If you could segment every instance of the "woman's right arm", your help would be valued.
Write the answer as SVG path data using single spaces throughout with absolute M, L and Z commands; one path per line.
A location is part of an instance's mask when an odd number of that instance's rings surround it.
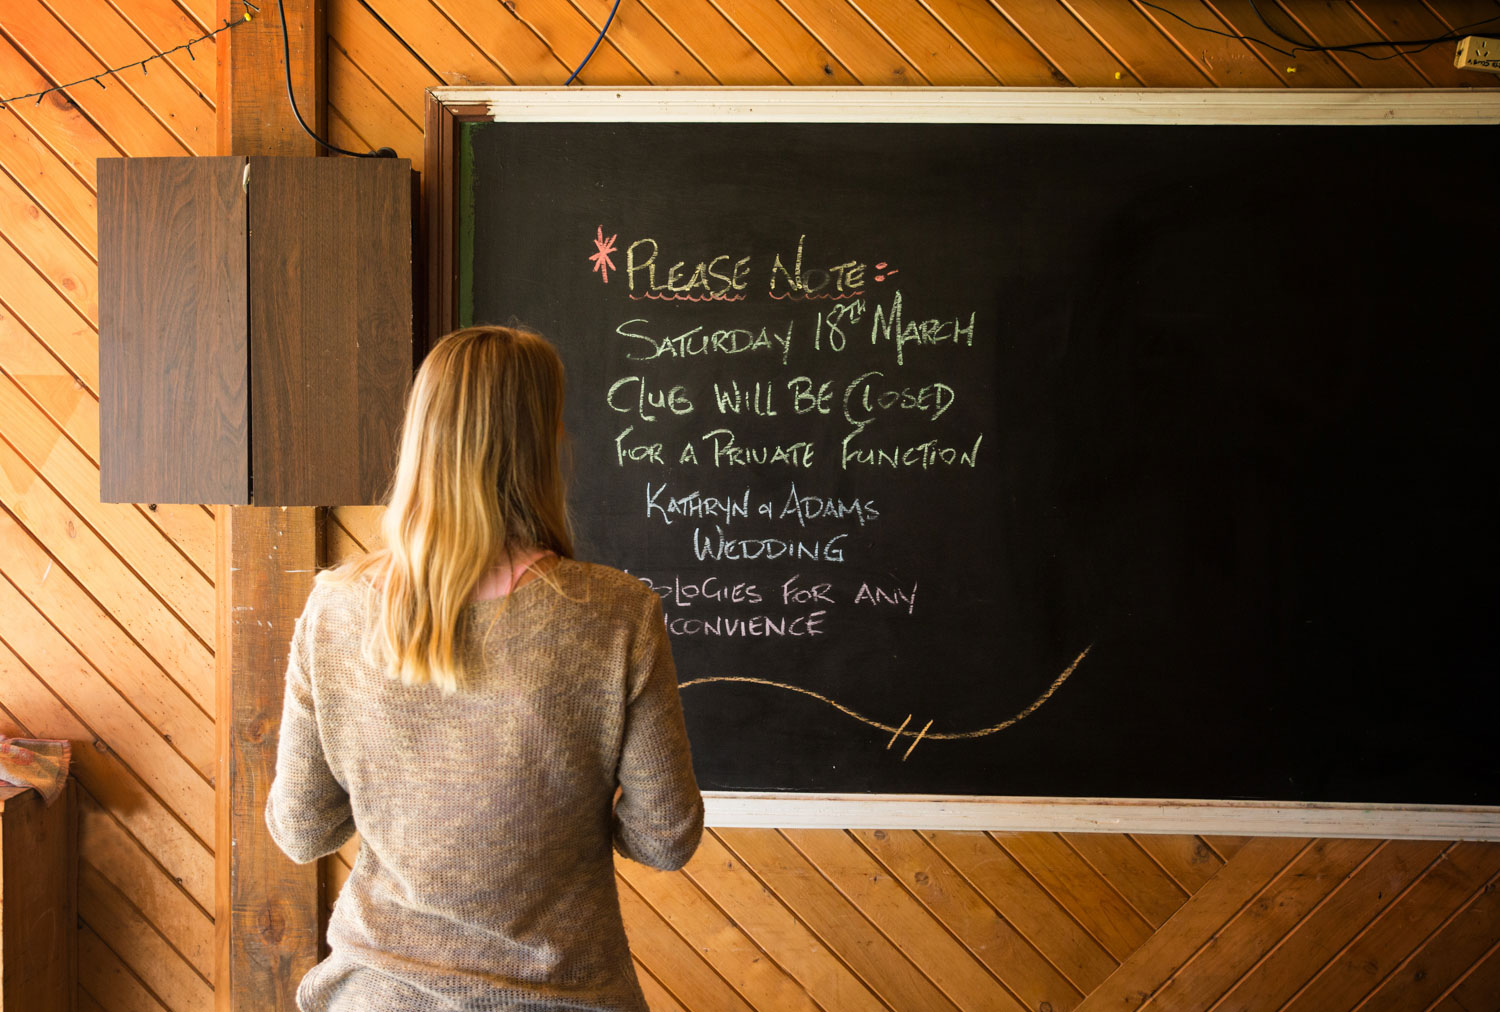
M 682 713 L 674 664 L 659 598 L 651 596 L 650 613 L 640 633 L 642 649 L 634 652 L 623 741 L 617 775 L 620 791 L 614 811 L 613 834 L 615 848 L 626 857 L 658 869 L 675 870 L 685 865 L 699 844 L 703 825 L 703 803 L 692 768 L 690 749 Z

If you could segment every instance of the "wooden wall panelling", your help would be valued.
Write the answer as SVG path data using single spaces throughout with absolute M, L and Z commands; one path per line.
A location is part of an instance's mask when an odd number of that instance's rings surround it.
M 14 518 L 50 546 L 58 566 L 87 588 L 89 593 L 128 628 L 131 634 L 206 714 L 212 712 L 206 681 L 210 669 L 208 651 L 155 596 L 145 591 L 139 580 L 110 549 L 109 545 L 31 469 L 33 465 L 8 445 L 0 443 L 0 499 Z M 113 634 L 90 630 L 76 641 L 89 644 L 93 635 L 109 636 Z M 37 570 L 37 583 L 45 582 L 52 572 Z M 0 395 L 10 381 L 0 376 Z
M 80 700 L 92 691 L 99 699 L 89 699 L 86 711 L 76 715 L 68 713 L 68 723 L 87 730 L 83 741 L 100 742 L 112 750 L 160 802 L 165 813 L 181 822 L 198 840 L 202 840 L 202 782 L 168 746 L 150 744 L 160 741 L 112 690 L 88 682 L 99 677 L 88 670 L 40 670 L 12 649 L 6 649 L 6 669 L 17 684 L 12 711 L 29 724 L 36 724 L 36 717 L 58 717 L 45 694 L 66 694 Z M 26 668 L 35 681 L 27 691 Z M 207 809 L 211 821 L 211 803 Z
M 72 372 L 92 391 L 96 392 L 98 384 L 97 337 L 93 326 L 59 295 L 8 242 L 0 241 L 0 301 Z
M 543 7 L 566 10 L 568 5 L 518 5 L 515 11 L 498 12 L 483 0 L 432 0 L 433 4 L 513 84 L 551 83 L 547 75 L 560 69 L 558 56 L 521 16 L 535 17 L 544 13 Z M 558 84 L 564 78 L 555 78 Z
M 633 955 L 686 1009 L 711 1009 L 717 1012 L 754 1012 L 742 996 L 709 965 L 626 881 L 616 879 L 621 908 L 629 928 L 629 940 Z
M 538 65 L 532 69 L 539 76 L 522 83 L 561 85 L 581 62 L 598 37 L 599 23 L 574 3 L 518 8 L 517 13 L 523 24 L 547 46 L 552 55 L 552 66 Z M 624 86 L 650 84 L 648 78 L 623 52 L 612 37 L 613 25 L 575 84 Z
M 401 110 L 403 115 L 420 131 L 425 113 L 425 88 L 446 83 L 438 74 L 425 64 L 362 3 L 336 3 L 328 11 L 328 44 L 342 50 L 351 65 L 358 68 Z M 341 99 L 347 80 L 339 71 L 332 71 L 332 80 L 338 82 Z
M 1249 0 L 1226 0 L 1214 6 L 1217 17 L 1211 24 L 1221 31 L 1249 37 L 1239 43 L 1262 64 L 1266 72 L 1282 85 L 1291 88 L 1342 88 L 1357 87 L 1356 83 L 1330 54 L 1304 50 L 1292 51 L 1290 44 L 1280 40 L 1260 22 Z M 1184 38 L 1195 38 L 1205 33 L 1187 28 Z
M 850 833 L 839 830 L 782 830 L 782 835 L 846 898 L 881 935 L 895 944 L 906 958 L 959 1009 L 984 1008 L 1025 1012 L 1025 1008 L 989 973 L 986 967 L 948 933 L 947 929 L 864 849 Z
M 211 26 L 216 26 L 209 10 L 207 22 L 199 22 L 170 0 L 158 0 L 158 2 L 122 5 L 118 12 L 144 44 L 155 51 L 164 52 L 174 49 L 185 41 L 202 35 Z M 200 48 L 195 45 L 192 54 L 181 51 L 171 53 L 164 59 L 173 71 L 191 85 L 212 112 L 216 90 L 216 72 L 211 44 Z M 94 33 L 86 22 L 84 31 L 91 37 Z M 213 120 L 210 115 L 210 139 L 214 136 Z
M 636 962 L 636 972 L 649 1008 L 654 1012 L 688 1012 L 648 971 Z
M 97 214 L 94 194 L 90 186 L 72 173 L 46 145 L 11 109 L 0 113 L 0 166 L 30 198 L 41 213 L 46 213 L 73 238 L 76 243 L 92 256 L 97 250 Z
M 196 903 L 141 845 L 126 832 L 109 812 L 86 791 L 80 791 L 82 804 L 80 810 L 82 848 L 81 855 L 99 874 L 120 892 L 204 980 L 211 981 L 213 970 L 213 921 L 211 913 Z
M 0 170 L 10 181 L 0 231 L 0 363 L 25 426 L 0 421 L 0 436 L 13 445 L 7 484 L 31 510 L 50 492 L 57 519 L 29 529 L 0 507 L 0 572 L 38 617 L 55 630 L 39 648 L 13 634 L 0 648 L 0 707 L 33 735 L 74 737 L 77 775 L 97 799 L 100 817 L 80 840 L 116 889 L 202 977 L 202 931 L 213 905 L 212 854 L 71 707 L 92 684 L 123 699 L 183 757 L 202 750 L 164 727 L 172 698 L 194 700 L 180 715 L 200 728 L 214 702 L 200 699 L 207 654 L 199 642 L 197 667 L 154 652 L 193 640 L 181 623 L 173 637 L 147 613 L 171 614 L 148 590 L 149 607 L 131 603 L 126 588 L 156 586 L 164 579 L 136 542 L 168 534 L 198 575 L 195 595 L 210 593 L 205 509 L 173 506 L 138 514 L 156 526 L 102 530 L 84 551 L 66 530 L 93 531 L 61 488 L 99 458 L 87 431 L 98 383 L 93 290 L 92 189 L 99 155 L 185 153 L 180 103 L 198 102 L 215 83 L 214 63 L 200 48 L 195 61 L 180 55 L 104 92 L 93 85 L 0 109 Z M 1461 946 L 1484 937 L 1485 845 L 1463 844 L 1425 867 L 1406 842 L 1389 842 L 1294 929 L 1226 997 L 1219 1012 L 1287 998 L 1302 1012 L 1351 1008 L 1381 985 L 1392 995 L 1417 973 L 1467 975 L 1437 1009 L 1470 1012 L 1496 992 L 1500 958 Z M 927 0 L 920 7 L 873 2 L 754 4 L 741 0 L 649 0 L 623 5 L 610 34 L 629 22 L 667 48 L 663 55 L 632 46 L 631 57 L 671 73 L 695 62 L 723 84 L 756 84 L 767 71 L 735 47 L 753 47 L 781 80 L 801 85 L 887 82 L 900 54 L 930 77 L 947 73 L 923 64 L 918 37 L 941 40 L 929 27 L 907 36 L 906 20 L 929 16 L 988 76 L 1012 87 L 1066 83 L 1042 54 L 1065 43 L 1038 31 L 1034 45 L 990 4 Z M 591 45 L 609 3 L 522 6 L 492 22 L 472 17 L 479 4 L 330 0 L 329 31 L 340 50 L 330 84 L 335 107 L 344 81 L 363 92 L 344 98 L 369 146 L 409 129 L 430 83 L 505 80 L 491 55 L 535 83 L 560 83 Z M 1033 968 L 1066 979 L 1068 944 L 1106 954 L 994 839 L 963 834 L 889 834 L 883 843 L 861 831 L 858 844 L 982 963 L 996 932 L 980 933 L 986 906 Z M 1300 52 L 1292 62 L 1262 47 L 1206 34 L 1147 7 L 1079 1 L 1057 6 L 1147 86 L 1191 85 L 1354 87 L 1333 57 Z M 872 991 L 793 911 L 806 905 L 793 884 L 772 891 L 711 833 L 703 852 L 684 873 L 703 898 L 682 901 L 703 914 L 708 899 L 750 942 L 824 1009 L 899 1008 L 892 997 Z M 85 0 L 25 1 L 0 13 L 0 95 L 33 91 L 85 64 L 121 41 L 96 38 Z M 1130 841 L 1190 897 L 1156 932 L 1204 940 L 1239 908 L 1210 904 L 1219 877 L 1253 881 L 1238 853 L 1244 839 L 1133 836 Z M 1334 31 L 1316 20 L 1355 12 L 1371 25 L 1368 37 L 1423 37 L 1500 13 L 1493 0 L 1432 0 L 1427 4 L 1270 5 L 1268 17 L 1296 14 L 1321 36 Z M 127 963 L 86 926 L 85 1009 L 167 1009 Z M 131 23 L 126 41 L 165 47 L 219 22 L 212 0 L 144 0 L 110 6 Z M 1154 928 L 1168 899 L 1142 890 L 1150 877 L 1111 837 L 1091 837 L 1067 844 Z M 713 919 L 672 919 L 676 887 L 640 903 L 688 949 L 699 967 L 727 986 L 746 954 L 714 951 Z M 1450 44 L 1397 59 L 1436 87 L 1494 87 L 1500 79 L 1452 69 Z M 286 116 L 274 11 L 266 7 L 257 27 L 274 31 L 239 71 L 265 70 L 267 116 Z M 1158 0 L 1202 26 L 1257 35 L 1248 4 Z M 327 533 L 335 555 L 378 542 L 378 510 L 338 509 Z M 48 656 L 60 637 L 96 679 L 46 683 L 18 657 Z M 646 77 L 607 39 L 579 83 L 642 84 Z M 869 47 L 837 37 L 856 74 L 822 43 L 816 27 L 850 18 Z M 661 1012 L 700 1012 L 642 966 L 643 986 Z M 1005 865 L 1032 885 L 1035 907 L 998 892 L 995 868 Z M 985 963 L 1020 1001 L 1048 989 Z M 456 20 L 471 66 L 431 42 Z M 318 115 L 314 74 L 298 78 L 305 114 Z M 69 462 L 38 477 L 33 464 L 52 453 Z M 1339 57 L 1360 78 L 1361 57 Z M 835 889 L 851 919 L 862 915 Z M 1452 966 L 1432 957 L 1462 953 Z M 909 851 L 917 837 L 931 856 Z
M 1035 1009 L 1048 1002 L 1059 1011 L 1073 1007 L 1081 998 L 1081 993 L 949 863 L 918 832 L 858 829 L 851 834 L 988 969 L 1024 1008 Z
M 1218 929 L 1258 896 L 1268 880 L 1274 879 L 1313 843 L 1302 838 L 1261 838 L 1245 848 L 1227 868 L 1203 885 L 1174 917 L 1136 949 L 1106 979 L 1086 989 L 1087 998 L 1077 1007 L 1079 1012 L 1116 1008 L 1135 995 L 1154 993 L 1184 962 L 1211 940 Z
M 1379 39 L 1380 33 L 1353 5 L 1316 3 L 1263 5 L 1262 10 L 1268 21 L 1279 29 L 1281 34 L 1316 45 L 1337 46 L 1353 40 Z M 1404 55 L 1383 60 L 1391 51 L 1369 51 L 1363 56 L 1358 51 L 1321 54 L 1338 65 L 1359 87 L 1405 88 L 1423 87 L 1427 82 Z M 1260 34 L 1245 30 L 1242 34 Z M 1443 44 L 1451 52 L 1452 44 Z
M 386 146 L 393 148 L 400 158 L 411 160 L 414 168 L 421 169 L 423 138 L 420 128 L 361 70 L 352 63 L 340 47 L 331 40 L 328 49 L 330 73 L 339 74 L 346 84 L 341 93 L 341 106 L 331 111 L 340 115 L 361 139 L 360 144 L 348 150 L 364 151 Z
M 1287 942 L 1280 945 L 1228 992 L 1225 999 L 1228 1008 L 1251 1009 L 1258 1007 L 1278 1008 L 1294 997 L 1297 991 L 1363 930 L 1365 926 L 1448 851 L 1454 845 L 1440 841 L 1385 841 L 1367 862 L 1336 888 L 1330 899 L 1301 922 Z
M 1285 1008 L 1285 1012 L 1318 1012 L 1323 1009 L 1354 1009 L 1386 978 L 1422 949 L 1465 902 L 1492 882 L 1500 868 L 1500 848 L 1492 844 L 1458 843 L 1388 905 L 1350 944 L 1343 948 Z
M 1070 0 L 1070 6 L 1079 23 L 1098 39 L 1141 85 L 1151 87 L 1195 88 L 1208 86 L 1209 82 L 1202 70 L 1178 48 L 1138 6 L 1116 0 Z
M 690 876 L 657 871 L 627 860 L 616 860 L 617 874 L 690 946 L 754 1009 L 775 1009 L 790 1012 L 818 1012 L 818 1008 L 801 986 L 776 963 L 775 958 L 756 945 L 738 924 L 697 887 Z
M 39 0 L 10 0 L 6 6 L 4 32 L 32 63 L 54 82 L 70 82 L 88 77 L 107 69 Z M 71 90 L 68 95 L 128 153 L 134 155 L 179 155 L 196 153 L 187 143 L 176 136 L 124 85 L 102 88 L 91 85 Z
M 1353 873 L 1378 845 L 1375 840 L 1319 839 L 1296 857 L 1281 874 L 1269 882 L 1248 906 L 1209 940 L 1155 992 L 1167 1007 L 1207 1008 L 1230 988 L 1335 888 L 1345 876 Z
M 163 699 L 174 699 L 181 692 L 199 711 L 212 719 L 213 689 L 210 661 L 200 645 L 179 631 L 175 639 L 139 638 L 133 633 L 151 628 L 160 605 L 148 595 L 130 594 L 131 581 L 123 581 L 124 592 L 118 596 L 107 591 L 114 585 L 107 577 L 87 587 L 19 523 L 14 512 L 0 516 L 0 568 L 66 638 L 76 644 L 87 644 L 90 659 L 110 670 L 135 671 L 139 674 L 117 676 L 125 680 L 140 678 L 142 685 L 165 682 L 157 688 Z M 42 533 L 63 552 L 85 527 L 64 516 L 60 523 L 44 524 Z M 108 570 L 112 557 L 108 554 L 82 553 L 81 574 L 87 577 L 99 562 Z M 12 473 L 26 481 L 27 469 L 13 457 L 5 457 L 10 467 L 0 479 L 5 481 Z M 154 710 L 151 693 L 135 704 L 148 713 Z M 175 702 L 161 708 L 163 713 L 189 713 Z M 116 612 L 107 611 L 100 602 L 116 607 Z M 49 491 L 45 485 L 36 488 L 38 494 Z M 194 740 L 190 734 L 183 734 L 185 743 Z M 74 534 L 67 534 L 70 521 Z
M 852 9 L 842 4 L 831 4 L 813 0 L 788 0 L 784 5 L 817 40 L 819 45 L 835 56 L 860 85 L 918 85 L 923 83 L 921 75 L 902 58 L 898 52 Z
M 0 212 L 7 222 L 6 241 L 27 259 L 39 273 L 81 314 L 92 323 L 97 323 L 98 309 L 96 282 L 97 269 L 91 257 L 66 237 L 59 227 L 33 203 L 8 175 L 0 173 Z
M 711 85 L 724 83 L 715 79 L 711 72 L 637 0 L 621 0 L 619 12 L 609 30 L 609 37 L 623 56 L 652 84 L 678 86 Z M 603 27 L 614 0 L 587 0 L 576 4 L 596 32 Z M 568 72 L 588 53 L 585 47 L 573 61 Z M 565 74 L 556 83 L 567 79 Z
M 141 777 L 206 840 L 211 832 L 211 796 L 203 766 L 211 769 L 211 724 L 180 693 L 169 699 L 163 690 L 172 688 L 165 678 L 147 682 L 156 672 L 140 673 L 127 670 L 114 672 L 121 687 L 135 691 L 128 695 L 108 680 L 26 600 L 9 580 L 0 579 L 0 604 L 7 616 L 8 636 L 18 657 L 58 690 L 81 701 L 73 704 L 75 711 L 109 741 Z M 141 711 L 144 707 L 155 719 L 154 725 Z M 181 736 L 180 743 L 172 739 L 172 730 Z
M 144 106 L 151 110 L 166 129 L 193 154 L 213 154 L 215 141 L 214 107 L 196 87 L 178 73 L 170 60 L 157 60 L 146 68 L 137 67 L 113 76 L 115 80 L 137 97 Z M 104 67 L 118 67 L 141 59 L 144 43 L 123 14 L 105 0 L 46 0 L 55 18 L 77 37 L 85 40 L 90 51 Z M 202 32 L 180 35 L 173 46 Z
M 1468 1012 L 1484 1008 L 1484 1003 L 1492 1000 L 1495 995 L 1500 995 L 1500 945 L 1491 950 L 1447 996 L 1433 1007 L 1433 1012 Z
M 11 104 L 0 112 L 0 116 L 13 117 L 46 142 L 79 178 L 92 187 L 97 157 L 122 154 L 84 115 L 77 105 L 64 94 L 52 93 L 35 100 Z M 49 87 L 51 83 L 30 64 L 24 54 L 0 30 L 0 89 L 6 95 L 33 93 Z
M 936 86 L 993 85 L 997 82 L 963 45 L 917 0 L 875 3 L 870 0 L 852 0 L 851 6 L 929 83 Z
M 80 909 L 90 928 L 123 962 L 130 966 L 143 985 L 168 1008 L 205 1012 L 212 1007 L 212 985 L 187 962 L 126 897 L 86 859 L 79 868 Z
M 926 0 L 927 7 L 965 46 L 1001 85 L 1013 87 L 1055 87 L 1069 84 L 1064 75 L 1019 31 L 993 8 L 970 3 L 965 0 Z
M 771 890 L 810 930 L 878 995 L 895 1009 L 951 1010 L 957 1007 L 902 953 L 902 948 L 873 928 L 856 907 L 779 832 L 736 829 L 718 830 L 717 838 Z
M 751 0 L 715 0 L 714 7 L 766 60 L 776 71 L 782 81 L 769 82 L 803 86 L 838 85 L 846 86 L 857 83 L 848 70 L 811 35 L 792 15 L 779 5 L 770 5 Z
M 28 468 L 45 482 L 72 515 L 87 525 L 88 530 L 66 521 L 61 526 L 72 540 L 102 537 L 116 547 L 122 564 L 149 578 L 126 579 L 126 584 L 138 588 L 142 583 L 157 600 L 143 600 L 129 609 L 155 614 L 157 604 L 168 617 L 149 630 L 141 630 L 142 639 L 183 644 L 166 655 L 174 659 L 180 654 L 208 653 L 207 636 L 211 635 L 212 621 L 203 573 L 145 518 L 147 512 L 128 505 L 98 503 L 98 471 L 93 462 L 64 436 L 9 377 L 0 376 L 0 403 L 13 419 L 10 432 L 16 450 L 27 460 Z M 23 474 L 19 495 L 32 490 L 34 479 Z M 69 551 L 79 551 L 79 545 L 70 545 Z
M 5 373 L 96 467 L 97 466 L 99 433 L 97 399 L 4 304 L 0 300 L 0 358 Z
M 1283 86 L 1286 75 L 1272 71 L 1258 54 L 1246 42 L 1224 36 L 1240 34 L 1235 27 L 1204 4 L 1191 0 L 1154 0 L 1153 7 L 1148 13 L 1162 31 L 1175 41 L 1181 51 L 1189 55 L 1208 76 L 1214 87 L 1262 88 Z
M 1061 4 L 1037 4 L 1011 1 L 1002 5 L 1006 18 L 1065 75 L 1070 84 L 1080 87 L 1129 87 L 1141 84 L 1129 67 L 1122 62 Z
M 1407 4 L 1366 4 L 1359 9 L 1386 38 L 1398 40 L 1432 38 L 1450 33 L 1450 26 L 1425 5 Z M 1488 76 L 1453 67 L 1454 45 L 1449 43 L 1423 47 L 1406 47 L 1408 54 L 1406 58 L 1419 72 L 1428 86 L 1449 88 L 1482 86 Z M 1497 30 L 1499 23 L 1477 31 L 1493 35 Z M 1491 16 L 1500 15 L 1500 5 L 1491 10 Z
M 1500 0 L 1424 0 L 1424 6 L 1431 9 L 1446 25 L 1448 31 L 1492 35 L 1500 34 L 1500 21 L 1495 20 L 1500 14 Z M 1472 75 L 1484 80 L 1494 81 L 1494 75 Z M 1448 53 L 1451 60 L 1453 50 L 1449 48 Z M 1423 37 L 1418 35 L 1406 37 Z
M 887 1012 L 887 1006 L 744 864 L 722 844 L 714 831 L 708 831 L 684 874 L 762 950 L 766 951 L 802 988 L 809 997 L 827 1012 Z
M 497 63 L 426 0 L 368 0 L 367 6 L 395 35 L 448 84 L 496 82 L 511 83 Z M 336 97 L 332 104 L 340 104 Z
M 935 849 L 967 882 L 1079 992 L 1087 994 L 1114 971 L 1117 964 L 1103 944 L 1072 918 L 1065 909 L 988 835 L 945 831 L 922 833 Z
M 245 285 L 248 198 L 243 186 L 244 160 L 237 157 L 187 160 L 103 160 L 99 167 L 103 322 L 99 336 L 101 438 L 100 496 L 109 502 L 146 502 L 159 497 L 178 502 L 248 503 L 251 442 L 249 392 L 245 377 L 250 306 Z M 194 389 L 168 390 L 161 378 L 174 375 Z M 212 615 L 205 615 L 196 624 L 205 639 L 212 637 Z M 196 293 L 194 303 L 184 306 L 183 292 Z
M 649 12 L 653 19 L 671 33 L 715 81 L 733 81 L 743 85 L 782 85 L 787 82 L 758 49 L 715 7 L 693 0 L 642 0 L 642 9 Z
M 28 736 L 67 737 L 76 743 L 71 771 L 88 793 L 117 815 L 123 826 L 197 903 L 212 902 L 213 855 L 159 799 L 148 790 L 102 738 L 76 716 L 41 682 L 7 646 L 0 642 L 0 673 L 6 687 L 5 706 Z
M 1223 866 L 1223 860 L 1208 843 L 1196 836 L 1169 834 L 1136 834 L 1132 838 L 1135 844 L 1182 889 L 1191 896 Z
M 1116 887 L 1092 868 L 1056 834 L 1040 833 L 1006 834 L 997 841 L 1014 862 L 1040 886 L 1056 903 L 1118 962 L 1124 959 L 1151 935 L 1151 926 L 1120 894 Z
M 92 928 L 84 923 L 79 933 L 80 995 L 97 1005 L 101 1002 L 109 1002 L 108 1008 L 120 1012 L 173 1012 L 159 1000 Z
M 1189 894 L 1168 875 L 1128 834 L 1080 833 L 1058 833 L 1061 840 L 1108 883 L 1154 930 L 1179 909 Z

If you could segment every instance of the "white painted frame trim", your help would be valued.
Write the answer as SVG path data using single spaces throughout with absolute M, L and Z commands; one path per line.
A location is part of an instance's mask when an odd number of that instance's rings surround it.
M 1500 92 L 1459 89 L 1387 90 L 972 88 L 587 88 L 460 86 L 428 89 L 444 105 L 486 105 L 491 119 L 510 122 L 793 122 L 1147 124 L 1178 125 L 1500 125 Z M 1500 807 L 1158 799 L 1114 799 L 901 795 L 836 795 L 705 791 L 706 823 L 722 827 L 935 829 L 955 830 L 1185 833 L 1500 841 Z
M 1178 799 L 1119 799 L 967 796 L 767 794 L 738 792 L 704 792 L 707 825 L 719 827 L 898 829 L 1137 833 L 1500 841 L 1500 807 Z
M 582 88 L 465 86 L 432 88 L 429 92 L 442 104 L 486 104 L 492 120 L 512 122 L 706 122 L 736 120 L 748 122 L 1080 123 L 1208 125 L 1213 124 L 1262 125 L 1443 125 L 1500 123 L 1500 93 L 1488 90 L 1270 89 L 836 88 L 777 87 L 757 88 Z

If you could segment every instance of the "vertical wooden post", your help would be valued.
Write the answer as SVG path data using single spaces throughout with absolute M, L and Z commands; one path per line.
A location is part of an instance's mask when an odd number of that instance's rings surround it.
M 291 634 L 323 559 L 323 510 L 303 507 L 216 507 L 216 649 L 218 760 L 216 778 L 216 1010 L 294 1010 L 296 985 L 320 956 L 321 864 L 295 865 L 271 841 L 262 814 L 275 763 L 274 749 Z M 259 15 L 218 37 L 218 152 L 222 154 L 313 156 L 320 150 L 296 122 L 286 96 L 281 28 L 276 5 L 262 1 Z M 302 117 L 316 130 L 324 130 L 324 0 L 285 0 L 293 84 Z M 230 0 L 219 0 L 220 19 L 242 18 L 244 8 Z

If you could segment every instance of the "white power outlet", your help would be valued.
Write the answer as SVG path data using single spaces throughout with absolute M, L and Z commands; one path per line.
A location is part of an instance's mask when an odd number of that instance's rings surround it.
M 1468 36 L 1458 43 L 1455 59 L 1455 68 L 1500 74 L 1500 39 L 1489 38 L 1480 36 Z

